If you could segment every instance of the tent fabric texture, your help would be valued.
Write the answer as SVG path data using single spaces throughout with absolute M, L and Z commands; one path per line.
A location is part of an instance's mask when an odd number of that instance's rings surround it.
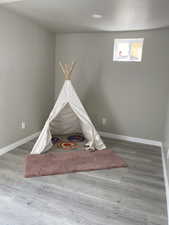
M 83 106 L 72 85 L 71 80 L 65 80 L 65 81 L 60 94 L 57 100 L 51 113 L 50 114 L 40 135 L 32 150 L 31 154 L 39 154 L 43 152 L 48 151 L 52 146 L 52 135 L 63 134 L 68 134 L 73 133 L 82 132 L 87 141 L 86 145 L 87 149 L 98 150 L 102 150 L 106 148 L 100 136 L 96 130 L 87 113 Z

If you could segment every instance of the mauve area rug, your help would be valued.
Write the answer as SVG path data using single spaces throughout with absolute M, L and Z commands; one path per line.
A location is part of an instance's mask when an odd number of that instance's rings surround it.
M 25 177 L 43 176 L 61 174 L 74 172 L 87 171 L 105 169 L 125 167 L 127 167 L 127 163 L 124 162 L 119 156 L 112 152 L 112 150 L 104 150 L 100 151 L 91 152 L 87 151 L 81 151 L 59 152 L 53 152 L 44 154 L 40 154 L 28 155 L 26 158 L 25 173 Z

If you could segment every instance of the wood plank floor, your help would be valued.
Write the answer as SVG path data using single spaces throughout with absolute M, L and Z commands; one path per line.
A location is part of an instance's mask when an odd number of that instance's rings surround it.
M 6 154 L 0 156 L 0 225 L 167 225 L 167 216 L 166 199 L 160 148 L 149 146 L 105 139 L 107 147 L 118 153 L 128 163 L 129 167 L 124 168 L 86 172 L 54 176 L 42 177 L 27 179 L 23 178 L 24 168 L 24 160 L 26 155 L 31 151 L 34 141 L 32 141 Z

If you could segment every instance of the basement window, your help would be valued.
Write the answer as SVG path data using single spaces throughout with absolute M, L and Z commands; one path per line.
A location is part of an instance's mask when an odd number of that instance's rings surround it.
M 114 50 L 113 61 L 120 61 L 137 62 L 141 62 L 142 58 L 142 52 L 144 39 L 142 38 L 139 38 L 135 39 L 115 39 L 114 42 Z

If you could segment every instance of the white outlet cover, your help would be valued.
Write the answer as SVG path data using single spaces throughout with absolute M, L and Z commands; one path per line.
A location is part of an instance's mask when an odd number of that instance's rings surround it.
M 167 155 L 167 159 L 169 159 L 169 150 L 168 148 Z
M 104 126 L 107 122 L 107 118 L 103 117 L 102 119 L 102 123 Z
M 25 129 L 26 127 L 26 125 L 24 121 L 22 121 L 21 126 L 22 129 Z

